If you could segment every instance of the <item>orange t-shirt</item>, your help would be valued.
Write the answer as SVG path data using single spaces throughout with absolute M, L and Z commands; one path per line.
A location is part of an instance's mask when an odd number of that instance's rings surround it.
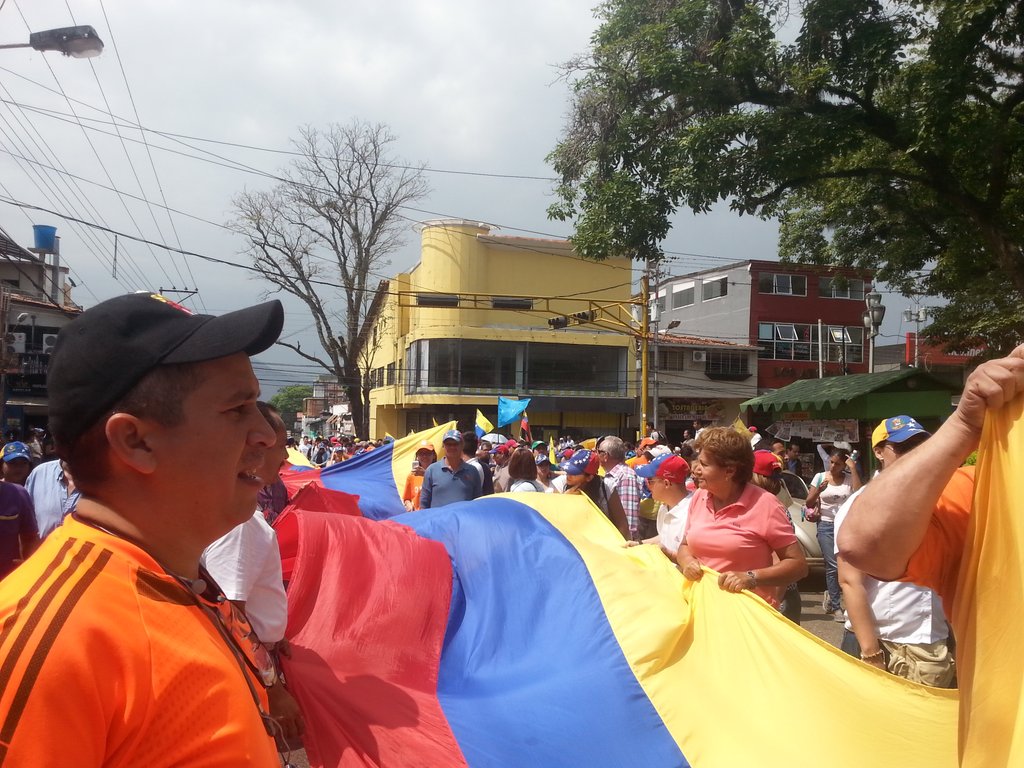
M 955 627 L 957 622 L 952 612 L 955 606 L 956 590 L 973 500 L 975 467 L 969 466 L 960 468 L 955 472 L 938 500 L 924 539 L 910 560 L 901 581 L 910 582 L 933 589 L 942 600 L 945 613 Z
M 403 501 L 412 501 L 414 511 L 420 509 L 420 494 L 424 479 L 424 475 L 417 475 L 414 471 L 407 476 L 402 496 Z
M 214 624 L 183 587 L 139 547 L 69 517 L 21 567 L 0 584 L 0 765 L 57 768 L 61 766 L 123 768 L 194 765 L 215 766 L 279 766 L 273 741 L 267 734 L 245 677 L 250 678 L 266 712 L 266 691 L 250 672 L 244 672 Z

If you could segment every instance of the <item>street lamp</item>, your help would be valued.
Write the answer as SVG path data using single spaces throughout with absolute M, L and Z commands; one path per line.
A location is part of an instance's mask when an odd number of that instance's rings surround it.
M 880 293 L 872 291 L 865 295 L 865 302 L 867 309 L 862 313 L 863 324 L 869 335 L 869 364 L 868 369 L 869 373 L 874 373 L 874 356 L 875 338 L 879 333 L 881 324 L 884 318 L 886 309 L 881 303 L 882 297 Z
M 29 48 L 42 52 L 57 51 L 67 56 L 78 58 L 88 58 L 97 56 L 102 52 L 104 45 L 92 26 L 80 26 L 60 28 L 31 33 L 29 43 L 9 44 L 0 45 L 0 49 Z

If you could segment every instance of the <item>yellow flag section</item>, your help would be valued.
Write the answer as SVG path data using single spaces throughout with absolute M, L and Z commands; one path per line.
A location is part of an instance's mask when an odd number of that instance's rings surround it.
M 1020 398 L 987 417 L 979 453 L 974 504 L 957 591 L 959 685 L 963 693 L 960 720 L 962 764 L 968 768 L 987 766 L 1024 766 L 1024 658 L 1021 653 L 1024 642 L 1024 458 L 1024 398 Z
M 313 468 L 314 466 L 300 451 L 290 447 L 287 450 L 287 462 L 292 465 Z
M 558 495 L 529 494 L 529 502 L 577 548 L 596 586 L 612 628 L 635 675 L 693 768 L 752 768 L 756 766 L 827 766 L 831 768 L 953 768 L 957 763 L 956 740 L 957 692 L 926 688 L 874 669 L 795 626 L 751 593 L 731 594 L 718 589 L 716 574 L 708 571 L 700 582 L 688 582 L 655 545 L 627 548 L 606 518 L 587 506 L 561 504 Z
M 429 442 L 433 447 L 439 459 L 443 456 L 443 437 L 446 432 L 456 428 L 457 422 L 451 421 L 422 431 L 412 433 L 392 443 L 392 471 L 397 489 L 401 493 L 410 471 L 411 462 L 416 458 L 415 453 L 423 441 Z

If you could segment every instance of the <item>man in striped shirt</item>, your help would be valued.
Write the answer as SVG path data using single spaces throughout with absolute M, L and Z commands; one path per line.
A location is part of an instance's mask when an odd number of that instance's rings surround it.
M 639 509 L 642 487 L 641 482 L 634 470 L 625 464 L 625 443 L 619 438 L 612 435 L 603 439 L 597 449 L 601 465 L 605 472 L 606 477 L 612 478 L 616 484 L 616 490 L 626 515 L 631 540 L 638 541 Z

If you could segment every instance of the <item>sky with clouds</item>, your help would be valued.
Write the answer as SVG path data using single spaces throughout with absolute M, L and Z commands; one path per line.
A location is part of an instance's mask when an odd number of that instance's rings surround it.
M 413 164 L 426 163 L 431 193 L 406 215 L 413 219 L 456 217 L 495 223 L 507 234 L 568 236 L 569 225 L 547 220 L 553 185 L 545 157 L 558 140 L 568 108 L 569 88 L 559 76 L 559 65 L 587 48 L 596 23 L 588 0 L 521 0 L 515 3 L 457 0 L 372 2 L 219 0 L 0 0 L 0 43 L 26 42 L 29 31 L 91 23 L 107 45 L 102 56 L 84 61 L 22 49 L 0 51 L 0 197 L 58 211 L 113 230 L 231 262 L 246 263 L 239 238 L 221 226 L 231 218 L 231 200 L 240 190 L 270 188 L 274 181 L 237 165 L 272 174 L 286 164 L 296 128 L 361 120 L 386 123 L 398 137 L 393 152 Z M 78 286 L 74 298 L 85 306 L 134 289 L 198 287 L 200 296 L 185 303 L 216 314 L 260 301 L 268 285 L 245 271 L 118 238 L 117 278 L 112 277 L 113 236 L 57 217 L 0 201 L 0 225 L 18 242 L 31 245 L 31 223 L 58 226 L 62 256 Z M 776 259 L 777 230 L 773 223 L 737 216 L 723 207 L 704 216 L 680 214 L 664 248 L 677 253 L 667 264 L 674 275 L 748 258 Z M 292 352 L 278 347 L 257 360 L 265 391 L 313 371 Z M 308 348 L 316 345 L 304 306 L 287 298 L 285 334 Z M 418 259 L 418 238 L 410 221 L 406 244 L 392 257 L 387 275 L 411 267 Z M 886 293 L 889 310 L 883 334 L 897 334 L 903 299 Z M 137 122 L 150 131 L 114 127 L 111 115 Z M 247 145 L 274 152 L 217 144 L 212 141 Z

